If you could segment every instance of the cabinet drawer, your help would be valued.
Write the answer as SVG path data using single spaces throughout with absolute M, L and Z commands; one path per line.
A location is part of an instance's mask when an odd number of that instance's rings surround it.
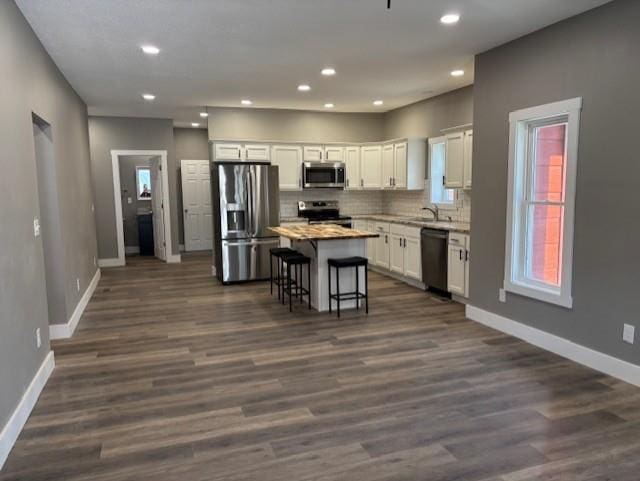
M 391 224 L 387 223 L 376 222 L 375 225 L 375 232 L 379 232 L 388 233 L 390 232 L 390 225 Z
M 402 236 L 405 236 L 406 230 L 406 226 L 401 224 L 391 224 L 390 226 L 390 230 L 391 234 Z
M 464 248 L 466 248 L 466 243 L 467 235 L 461 233 L 457 233 L 451 232 L 449 234 L 448 241 L 449 245 L 458 246 Z
M 405 236 L 408 238 L 415 238 L 419 239 L 421 235 L 421 228 L 417 227 L 413 227 L 407 226 L 405 228 Z

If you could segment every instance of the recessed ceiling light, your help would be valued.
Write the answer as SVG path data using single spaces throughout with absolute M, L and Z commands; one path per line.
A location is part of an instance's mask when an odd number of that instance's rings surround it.
M 302 84 L 297 87 L 298 91 L 302 91 L 304 92 L 312 90 L 310 89 L 312 88 L 308 85 L 306 84 Z
M 332 76 L 336 74 L 336 70 L 333 68 L 324 68 L 321 72 L 322 75 L 327 76 Z
M 209 114 L 206 112 L 200 112 L 200 117 L 205 118 L 207 118 Z
M 252 101 L 248 99 L 243 99 L 242 101 L 241 99 L 241 104 L 244 105 L 252 105 Z
M 145 54 L 153 55 L 157 55 L 160 51 L 161 50 L 157 47 L 152 45 L 144 45 L 140 47 Z
M 196 122 L 192 122 L 191 125 L 193 127 L 199 127 L 200 125 L 200 124 Z
M 155 95 L 147 93 L 143 94 L 142 97 L 146 100 L 150 101 L 155 99 Z
M 450 14 L 446 14 L 441 17 L 440 22 L 447 25 L 455 24 L 459 21 L 460 17 L 460 15 L 455 13 L 448 13 Z
M 455 77 L 459 77 L 464 75 L 464 70 L 454 70 L 451 72 L 451 76 Z
M 384 104 L 383 100 L 375 100 L 374 102 L 373 100 L 373 105 L 378 106 L 380 106 Z
M 324 106 L 326 108 L 333 108 L 334 106 L 334 104 L 332 103 L 325 103 Z

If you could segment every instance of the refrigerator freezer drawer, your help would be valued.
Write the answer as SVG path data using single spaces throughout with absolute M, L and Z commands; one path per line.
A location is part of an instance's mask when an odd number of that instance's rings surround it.
M 222 264 L 223 268 L 222 279 L 223 283 L 268 279 L 270 275 L 270 249 L 279 246 L 280 239 L 277 237 L 273 238 L 266 238 L 239 240 L 222 240 Z

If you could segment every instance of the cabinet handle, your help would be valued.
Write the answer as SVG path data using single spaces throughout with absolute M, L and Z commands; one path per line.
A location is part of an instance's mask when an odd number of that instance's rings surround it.
M 385 235 L 385 244 L 388 244 L 388 235 Z
M 446 178 L 443 174 L 442 183 L 443 181 L 443 185 L 446 185 Z
M 238 159 L 241 159 L 241 149 L 239 149 L 238 152 Z
M 404 246 L 406 249 L 407 245 L 407 241 L 405 237 L 404 242 Z
M 460 250 L 459 253 L 459 258 L 462 262 L 462 250 Z
M 469 252 L 467 249 L 465 252 L 465 261 L 468 261 L 469 259 Z
M 363 179 L 360 179 L 360 186 L 363 187 L 364 183 L 363 184 Z
M 349 187 L 349 179 L 347 179 L 346 184 L 347 187 Z
M 403 240 L 401 237 L 399 240 L 400 247 L 403 247 Z

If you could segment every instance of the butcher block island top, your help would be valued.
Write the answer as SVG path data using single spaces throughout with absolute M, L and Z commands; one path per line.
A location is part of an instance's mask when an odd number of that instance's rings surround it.
M 376 237 L 380 235 L 348 228 L 333 224 L 322 224 L 320 225 L 298 225 L 274 227 L 270 227 L 270 230 L 283 237 L 296 241 L 306 241 L 340 240 L 349 239 L 362 239 Z

